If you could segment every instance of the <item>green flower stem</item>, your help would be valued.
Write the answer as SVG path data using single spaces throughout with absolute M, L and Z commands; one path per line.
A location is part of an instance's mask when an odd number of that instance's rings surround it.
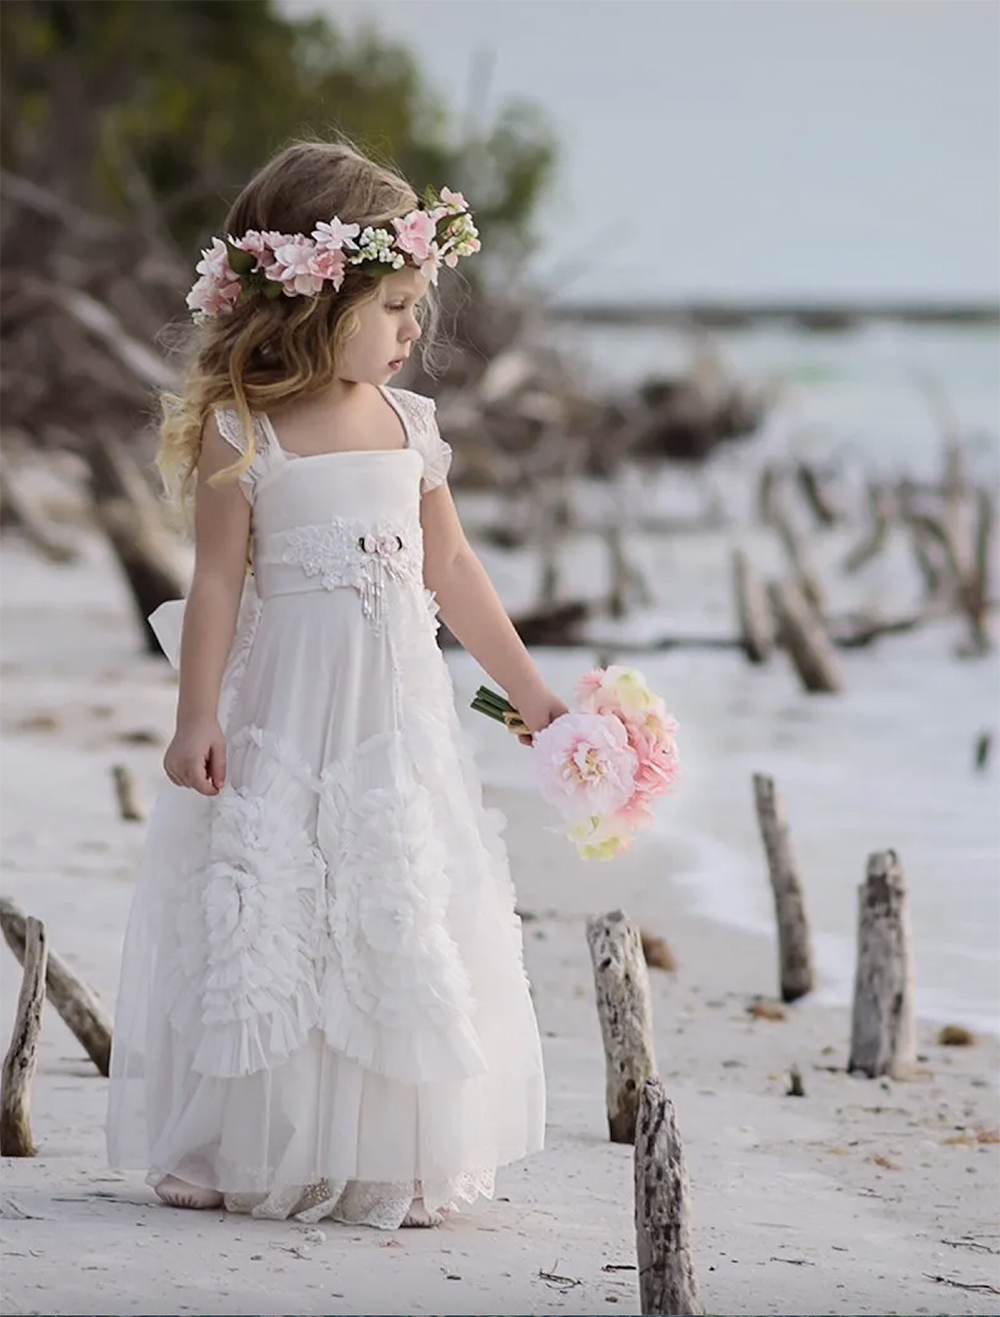
M 498 722 L 504 723 L 504 714 L 494 706 L 476 699 L 472 701 L 471 706 L 473 710 L 480 712 Z
M 481 686 L 476 693 L 476 698 L 485 703 L 489 703 L 503 712 L 509 713 L 516 712 L 514 708 L 506 698 L 488 688 Z

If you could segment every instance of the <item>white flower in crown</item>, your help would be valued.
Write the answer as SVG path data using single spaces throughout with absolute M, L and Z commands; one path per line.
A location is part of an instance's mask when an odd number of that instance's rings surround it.
M 345 224 L 336 217 L 328 222 L 319 222 L 313 231 L 312 237 L 320 249 L 340 250 L 344 248 L 353 249 L 358 245 L 353 241 L 360 234 L 360 226 L 356 224 Z
M 349 258 L 352 265 L 368 261 L 383 263 L 392 263 L 395 255 L 393 251 L 394 236 L 385 229 L 369 226 L 361 231 L 357 246 L 357 251 Z

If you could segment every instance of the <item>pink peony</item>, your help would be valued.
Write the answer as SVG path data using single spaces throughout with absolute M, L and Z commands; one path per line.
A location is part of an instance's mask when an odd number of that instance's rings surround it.
M 340 251 L 346 248 L 354 249 L 357 245 L 354 239 L 360 234 L 360 226 L 356 224 L 345 224 L 335 217 L 332 221 L 318 223 L 312 234 L 318 248 L 322 250 Z
M 602 817 L 615 813 L 633 796 L 638 763 L 623 726 L 618 720 L 584 713 L 567 713 L 534 735 L 535 761 L 541 794 L 566 817 L 581 820 L 591 816 Z
M 641 673 L 636 670 L 613 664 L 606 669 L 595 670 L 585 675 L 578 684 L 577 695 L 581 708 L 594 713 L 612 712 L 626 718 L 635 717 L 644 718 L 650 714 L 667 715 L 661 699 L 652 693 Z
M 316 255 L 316 247 L 312 240 L 296 234 L 274 250 L 274 262 L 266 268 L 267 277 L 282 284 L 286 294 L 290 296 L 298 294 L 313 295 L 321 291 L 324 277 L 314 272 L 313 265 Z
M 618 830 L 632 832 L 643 830 L 651 826 L 652 820 L 649 795 L 638 786 L 631 798 L 613 815 L 611 821 Z
M 395 245 L 399 250 L 409 254 L 418 265 L 423 265 L 429 258 L 436 233 L 436 223 L 430 214 L 420 210 L 411 212 L 401 219 L 394 219 L 393 224 L 397 234 Z

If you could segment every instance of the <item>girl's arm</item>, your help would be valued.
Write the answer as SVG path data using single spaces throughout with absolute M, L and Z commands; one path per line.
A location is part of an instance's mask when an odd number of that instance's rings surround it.
M 225 742 L 218 720 L 218 702 L 222 678 L 233 639 L 246 570 L 247 547 L 250 530 L 250 508 L 244 493 L 235 481 L 213 486 L 207 479 L 233 462 L 233 451 L 219 435 L 214 419 L 208 418 L 205 428 L 197 475 L 195 514 L 196 566 L 185 609 L 180 658 L 180 680 L 175 735 L 164 756 L 164 768 L 170 780 L 206 795 L 216 795 L 225 780 Z
M 530 731 L 536 732 L 567 710 L 566 705 L 548 689 L 506 612 L 486 572 L 466 538 L 446 482 L 424 493 L 421 502 L 421 518 L 424 540 L 424 573 L 426 585 L 435 592 L 442 616 L 452 634 L 502 688 Z

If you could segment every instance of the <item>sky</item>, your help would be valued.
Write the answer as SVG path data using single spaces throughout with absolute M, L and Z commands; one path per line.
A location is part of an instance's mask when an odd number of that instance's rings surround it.
M 546 112 L 561 144 L 558 177 L 540 217 L 536 272 L 572 300 L 787 297 L 997 299 L 1000 289 L 1000 5 L 993 0 L 283 0 L 286 12 L 323 11 L 348 30 L 365 21 L 408 46 L 459 122 L 468 107 L 471 69 L 491 66 L 486 114 L 512 98 L 530 99 Z

